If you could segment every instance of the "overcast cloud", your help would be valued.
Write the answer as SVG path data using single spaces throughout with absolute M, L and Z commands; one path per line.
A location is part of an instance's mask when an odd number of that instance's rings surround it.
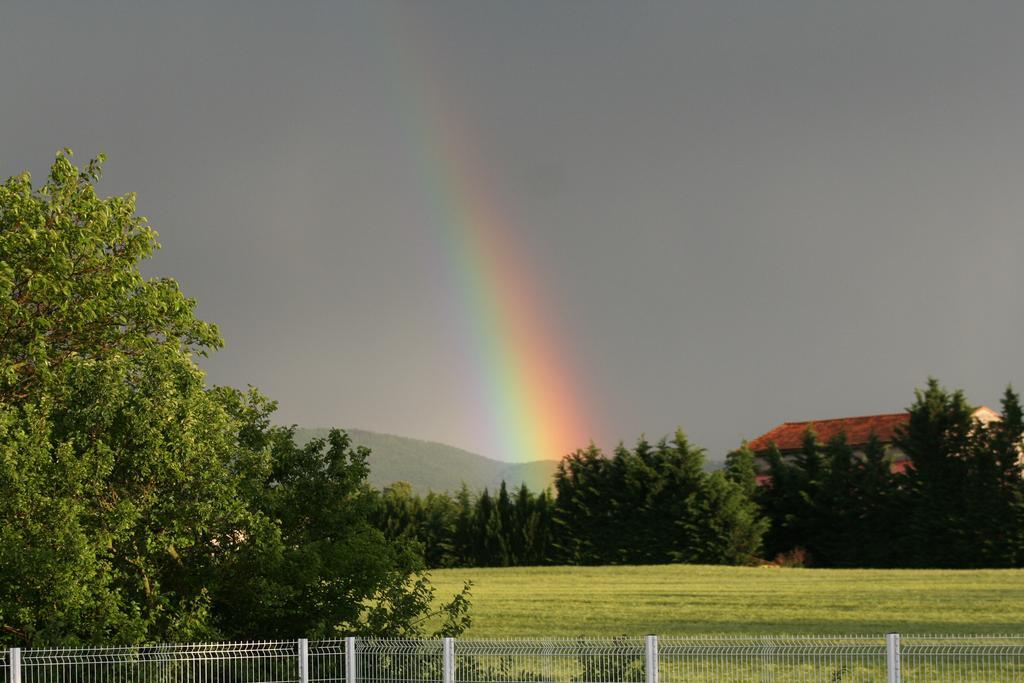
M 604 446 L 683 428 L 715 458 L 780 422 L 901 410 L 930 374 L 993 406 L 1008 381 L 1021 385 L 1024 176 L 1024 2 L 632 2 L 612 1 L 227 3 L 7 2 L 0 3 L 0 175 L 28 169 L 41 178 L 56 148 L 71 146 L 80 162 L 101 151 L 109 155 L 103 193 L 135 192 L 165 246 L 146 270 L 176 277 L 207 319 L 219 323 L 228 346 L 204 364 L 212 382 L 256 386 L 280 402 L 279 420 L 311 426 L 342 425 L 442 441 L 492 456 L 501 452 L 471 420 L 471 399 L 449 380 L 464 370 L 452 327 L 438 312 L 449 296 L 422 223 L 425 176 L 415 157 L 415 73 L 441 91 L 514 220 L 510 220 L 573 357 L 591 437 Z

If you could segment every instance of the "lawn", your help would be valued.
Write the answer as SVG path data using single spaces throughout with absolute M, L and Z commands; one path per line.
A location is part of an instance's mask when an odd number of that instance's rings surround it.
M 907 633 L 1018 633 L 1024 630 L 1024 570 L 832 570 L 669 565 L 659 566 L 495 568 L 436 570 L 431 574 L 439 596 L 454 593 L 465 579 L 473 580 L 473 625 L 466 636 L 491 637 L 728 633 L 759 634 L 841 634 L 898 632 Z

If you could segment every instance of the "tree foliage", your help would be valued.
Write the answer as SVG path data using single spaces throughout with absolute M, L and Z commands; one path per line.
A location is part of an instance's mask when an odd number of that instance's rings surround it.
M 862 452 L 854 453 L 841 436 L 822 446 L 809 431 L 800 454 L 786 459 L 774 449 L 766 454 L 771 483 L 757 491 L 758 500 L 772 524 L 765 548 L 772 554 L 804 549 L 814 566 L 921 567 L 1009 567 L 1024 564 L 1024 485 L 1020 457 L 1024 428 L 1018 396 L 1009 387 L 1003 397 L 1001 419 L 985 424 L 974 418 L 974 410 L 961 391 L 949 391 L 932 378 L 909 407 L 907 425 L 899 431 L 893 444 L 908 458 L 906 466 L 894 469 L 890 455 L 876 437 L 869 440 Z
M 896 468 L 892 448 L 873 436 L 855 450 L 841 433 L 825 444 L 808 430 L 798 452 L 785 455 L 773 448 L 762 454 L 763 477 L 757 475 L 758 458 L 745 445 L 728 455 L 723 470 L 705 473 L 702 450 L 691 445 L 681 431 L 654 444 L 641 437 L 632 449 L 619 445 L 610 457 L 593 445 L 568 455 L 559 465 L 554 495 L 500 487 L 496 495 L 486 490 L 475 496 L 465 487 L 454 496 L 434 493 L 422 498 L 413 495 L 408 485 L 394 485 L 377 496 L 373 521 L 388 536 L 420 549 L 431 567 L 693 562 L 744 564 L 763 554 L 820 567 L 1000 567 L 1024 565 L 1024 483 L 1020 459 L 1024 422 L 1018 396 L 1009 388 L 1004 395 L 1001 420 L 980 424 L 962 393 L 947 391 L 932 379 L 908 410 L 908 423 L 895 444 L 910 459 Z
M 555 521 L 559 532 L 559 556 L 564 561 L 581 564 L 604 564 L 682 562 L 717 564 L 747 563 L 758 554 L 765 525 L 741 483 L 722 472 L 710 474 L 703 471 L 704 451 L 691 445 L 680 429 L 671 441 L 664 438 L 654 446 L 641 437 L 632 451 L 620 445 L 610 459 L 594 446 L 573 453 L 561 462 L 556 477 Z
M 895 441 L 911 458 L 914 465 L 898 477 L 904 523 L 901 528 L 901 545 L 909 551 L 900 564 L 912 566 L 961 567 L 1018 566 L 1024 558 L 1024 549 L 1021 545 L 1021 523 L 1024 519 L 1022 472 L 1019 461 L 1023 433 L 1019 398 L 1009 387 L 1003 396 L 1001 420 L 984 425 L 972 416 L 974 411 L 961 391 L 947 391 L 932 378 L 925 389 L 917 392 L 908 424 Z
M 103 158 L 79 171 L 65 152 L 58 155 L 45 184 L 35 190 L 27 173 L 10 179 L 0 189 L 0 639 L 10 644 L 142 642 L 236 636 L 309 635 L 380 630 L 405 633 L 421 631 L 433 597 L 417 557 L 388 542 L 367 520 L 366 452 L 351 447 L 343 433 L 298 449 L 291 430 L 269 426 L 274 404 L 257 393 L 207 387 L 194 358 L 222 345 L 215 327 L 195 318 L 194 305 L 170 278 L 144 279 L 137 266 L 157 248 L 156 234 L 136 212 L 134 195 L 101 199 L 95 192 Z M 442 607 L 446 633 L 466 626 L 466 592 Z
M 534 493 L 524 484 L 510 494 L 503 481 L 495 497 L 486 488 L 474 497 L 465 486 L 454 497 L 444 493 L 430 493 L 424 497 L 415 496 L 407 483 L 399 482 L 386 488 L 376 496 L 375 507 L 370 519 L 387 537 L 420 550 L 428 567 L 527 566 L 550 564 L 553 558 L 552 547 L 551 497 L 548 492 Z

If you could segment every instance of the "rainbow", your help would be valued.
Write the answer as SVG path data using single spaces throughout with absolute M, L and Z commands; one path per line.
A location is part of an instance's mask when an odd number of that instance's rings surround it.
M 432 208 L 426 224 L 437 231 L 454 305 L 453 317 L 469 347 L 466 370 L 475 385 L 473 428 L 489 445 L 485 454 L 510 462 L 557 458 L 586 445 L 590 437 L 570 354 L 560 344 L 559 329 L 543 308 L 545 298 L 528 256 L 516 239 L 516 228 L 497 195 L 496 185 L 472 145 L 468 122 L 454 114 L 450 100 L 431 70 L 425 49 L 410 53 L 418 42 L 408 29 L 400 30 L 399 53 L 402 89 L 413 94 L 411 103 L 402 97 L 420 177 Z

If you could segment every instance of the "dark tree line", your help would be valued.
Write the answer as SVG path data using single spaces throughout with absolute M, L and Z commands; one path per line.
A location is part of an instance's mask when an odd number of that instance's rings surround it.
M 374 522 L 390 539 L 404 539 L 421 547 L 428 566 L 510 566 L 556 564 L 630 564 L 680 562 L 735 564 L 750 562 L 757 554 L 766 525 L 750 495 L 754 485 L 754 460 L 735 457 L 725 471 L 705 473 L 703 450 L 691 446 L 680 430 L 671 441 L 664 439 L 654 445 L 642 438 L 632 450 L 620 445 L 609 458 L 593 445 L 570 455 L 560 463 L 555 479 L 555 492 L 532 493 L 525 485 L 510 493 L 503 482 L 496 495 L 486 490 L 474 497 L 465 487 L 454 497 L 433 492 L 424 497 L 414 496 L 406 483 L 389 487 L 377 495 Z
M 376 493 L 371 518 L 389 539 L 403 541 L 422 550 L 426 564 L 430 567 L 511 566 L 543 565 L 552 563 L 552 499 L 548 492 L 534 493 L 524 485 L 510 493 L 504 482 L 495 495 L 486 490 L 474 497 L 465 486 L 454 496 L 442 493 L 430 493 L 423 497 L 415 495 L 407 483 L 399 482 Z
M 917 391 L 906 428 L 899 431 L 893 444 L 909 457 L 909 466 L 894 469 L 882 444 L 873 439 L 861 453 L 855 454 L 841 437 L 822 445 L 808 432 L 801 453 L 788 460 L 775 451 L 768 454 L 770 483 L 758 490 L 757 499 L 772 524 L 764 542 L 768 556 L 803 549 L 814 566 L 861 567 L 1012 567 L 1024 565 L 1024 485 L 1019 457 L 1024 428 L 1019 397 L 1009 388 L 1002 399 L 1002 419 L 984 425 L 975 419 L 962 391 L 948 391 L 932 379 L 925 390 Z
M 840 436 L 823 445 L 809 430 L 800 453 L 784 457 L 774 448 L 759 462 L 745 446 L 729 455 L 724 470 L 704 472 L 704 451 L 689 444 L 682 432 L 653 444 L 641 438 L 631 450 L 621 445 L 608 456 L 592 445 L 569 455 L 559 464 L 552 491 L 535 493 L 523 486 L 511 493 L 503 483 L 498 492 L 416 495 L 403 483 L 376 494 L 371 518 L 390 540 L 403 540 L 422 551 L 429 567 L 685 563 L 742 564 L 770 558 L 822 567 L 1024 567 L 1024 484 L 1020 460 L 1024 421 L 1018 396 L 1009 388 L 1003 397 L 1001 421 L 979 423 L 961 391 L 949 392 L 932 379 L 910 408 L 907 425 L 892 444 L 910 459 L 903 467 L 893 467 L 893 451 L 874 438 L 857 452 Z M 767 475 L 759 487 L 757 472 Z
M 764 525 L 742 481 L 751 477 L 753 464 L 749 462 L 746 474 L 737 462 L 728 470 L 711 473 L 704 472 L 704 451 L 691 445 L 681 431 L 652 445 L 642 437 L 631 451 L 620 445 L 609 459 L 594 446 L 569 456 L 561 462 L 555 480 L 556 497 L 554 521 L 558 530 L 556 547 L 559 560 L 572 564 L 641 564 L 675 562 L 718 564 L 748 563 L 759 551 Z

